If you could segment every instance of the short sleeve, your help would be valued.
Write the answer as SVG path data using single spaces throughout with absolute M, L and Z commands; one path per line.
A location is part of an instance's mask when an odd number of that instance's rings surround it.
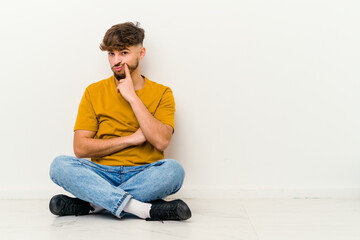
M 154 114 L 154 117 L 160 121 L 165 124 L 167 124 L 173 127 L 173 132 L 174 134 L 175 126 L 175 102 L 172 90 L 168 87 L 164 92 L 161 99 L 159 104 Z
M 95 133 L 98 129 L 98 123 L 95 111 L 91 102 L 90 94 L 88 89 L 87 87 L 82 97 L 81 101 L 79 105 L 78 112 L 74 128 L 74 131 L 80 129 L 84 130 L 95 131 Z

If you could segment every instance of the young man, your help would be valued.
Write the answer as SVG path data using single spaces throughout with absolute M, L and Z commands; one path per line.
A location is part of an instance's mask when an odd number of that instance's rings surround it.
M 107 79 L 92 84 L 87 87 L 79 105 L 78 113 L 74 129 L 74 152 L 76 157 L 62 155 L 55 158 L 50 166 L 50 176 L 53 181 L 77 198 L 72 198 L 65 195 L 56 195 L 50 201 L 49 207 L 51 212 L 56 215 L 81 215 L 88 214 L 98 208 L 104 208 L 120 219 L 126 212 L 147 220 L 185 220 L 191 217 L 191 212 L 188 206 L 181 200 L 165 201 L 161 199 L 176 192 L 181 188 L 184 178 L 184 168 L 174 159 L 164 159 L 164 151 L 167 147 L 174 131 L 174 122 L 175 104 L 173 95 L 170 88 L 154 82 L 140 74 L 139 63 L 144 58 L 146 50 L 143 46 L 144 30 L 131 22 L 125 22 L 111 27 L 106 33 L 100 47 L 101 51 L 107 51 L 110 65 L 114 75 Z M 92 158 L 90 161 L 83 158 Z

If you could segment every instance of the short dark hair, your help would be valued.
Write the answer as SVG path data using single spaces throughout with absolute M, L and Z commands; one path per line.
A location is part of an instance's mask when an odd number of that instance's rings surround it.
M 119 24 L 113 26 L 106 32 L 102 42 L 100 45 L 100 49 L 103 51 L 107 51 L 120 50 L 130 46 L 141 44 L 142 46 L 145 35 L 145 30 L 139 27 L 140 23 L 138 22 L 134 23 L 130 22 L 127 22 Z

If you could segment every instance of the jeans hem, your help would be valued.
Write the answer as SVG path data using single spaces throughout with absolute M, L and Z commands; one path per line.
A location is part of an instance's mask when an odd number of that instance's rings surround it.
M 129 201 L 132 197 L 129 193 L 126 193 L 120 200 L 117 205 L 116 209 L 115 210 L 113 213 L 116 217 L 120 218 L 125 214 L 122 214 L 122 212 L 124 208 Z

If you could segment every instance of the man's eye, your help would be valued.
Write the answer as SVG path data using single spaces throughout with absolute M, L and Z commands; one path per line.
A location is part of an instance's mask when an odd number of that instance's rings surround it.
M 120 54 L 124 55 L 128 54 L 128 52 L 123 52 Z
M 110 55 L 114 55 L 114 53 L 112 52 L 107 53 Z

